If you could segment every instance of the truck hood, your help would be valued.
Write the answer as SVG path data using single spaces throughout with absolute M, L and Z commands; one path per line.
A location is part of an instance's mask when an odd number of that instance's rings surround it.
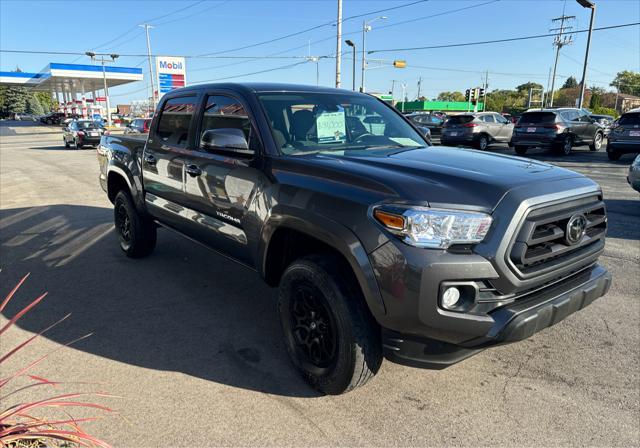
M 518 188 L 530 188 L 535 197 L 535 185 L 570 178 L 586 179 L 581 174 L 549 164 L 523 158 L 452 147 L 431 147 L 398 151 L 382 150 L 354 151 L 340 156 L 329 153 L 319 153 L 312 156 L 315 165 L 322 165 L 329 169 L 351 175 L 354 185 L 369 189 L 378 189 L 387 196 L 397 196 L 400 200 L 421 203 L 427 202 L 432 207 L 462 206 L 466 208 L 487 211 L 493 210 L 510 190 Z M 360 179 L 359 183 L 353 176 Z

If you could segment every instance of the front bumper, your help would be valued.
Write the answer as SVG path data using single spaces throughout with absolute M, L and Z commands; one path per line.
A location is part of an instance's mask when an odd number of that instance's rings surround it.
M 573 313 L 580 310 L 608 292 L 611 284 L 611 274 L 604 268 L 597 264 L 563 281 L 520 298 L 508 305 L 496 309 L 488 314 L 491 324 L 485 334 L 458 344 L 410 335 L 388 330 L 383 330 L 383 347 L 385 355 L 389 360 L 410 366 L 429 368 L 443 368 L 458 362 L 491 346 L 523 340 L 544 329 L 554 325 Z

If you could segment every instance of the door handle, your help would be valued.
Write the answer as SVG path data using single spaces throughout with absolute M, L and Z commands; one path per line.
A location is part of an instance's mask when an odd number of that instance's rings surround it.
M 155 165 L 157 164 L 157 160 L 153 154 L 145 154 L 144 157 L 144 162 L 148 164 L 149 165 Z
M 199 176 L 202 174 L 202 170 L 196 165 L 192 164 L 188 165 L 187 164 L 185 169 L 188 174 L 193 177 Z

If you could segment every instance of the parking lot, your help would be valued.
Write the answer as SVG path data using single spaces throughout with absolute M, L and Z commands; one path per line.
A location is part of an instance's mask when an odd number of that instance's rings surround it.
M 342 396 L 320 396 L 297 376 L 285 352 L 275 305 L 275 290 L 266 287 L 257 274 L 162 229 L 154 255 L 142 260 L 126 259 L 120 252 L 112 226 L 112 206 L 98 184 L 98 166 L 94 149 L 64 150 L 59 128 L 3 122 L 0 128 L 0 227 L 2 296 L 28 271 L 32 275 L 1 318 L 1 322 L 45 290 L 50 295 L 3 337 L 2 348 L 12 347 L 69 312 L 72 317 L 13 360 L 8 367 L 24 366 L 38 355 L 87 333 L 93 336 L 56 353 L 32 373 L 60 382 L 88 381 L 119 397 L 99 400 L 119 412 L 89 425 L 93 433 L 116 446 L 212 446 L 229 445 L 312 446 L 383 445 L 404 446 L 561 445 L 638 446 L 640 439 L 640 197 L 625 181 L 631 155 L 611 163 L 604 152 L 591 152 L 583 146 L 570 156 L 562 157 L 536 149 L 526 155 L 581 172 L 602 185 L 610 218 L 606 252 L 599 260 L 613 273 L 613 285 L 608 295 L 579 313 L 521 343 L 493 348 L 442 371 L 419 370 L 385 362 L 380 372 L 367 386 Z M 512 154 L 506 145 L 492 145 L 491 151 Z

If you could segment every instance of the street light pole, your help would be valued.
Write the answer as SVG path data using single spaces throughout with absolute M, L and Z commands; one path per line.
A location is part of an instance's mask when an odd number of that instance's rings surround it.
M 345 42 L 348 46 L 352 47 L 353 52 L 352 69 L 352 90 L 355 91 L 356 89 L 356 46 L 354 42 L 350 40 L 346 40 Z
M 596 8 L 596 4 L 588 0 L 576 0 L 580 5 L 586 8 L 591 9 L 590 22 L 587 42 L 582 77 L 578 108 L 582 108 L 583 106 L 586 84 L 586 76 L 590 46 L 591 39 Z
M 337 30 L 336 43 L 336 72 L 335 87 L 340 89 L 341 85 L 341 55 L 342 33 L 342 0 L 338 0 Z
M 99 60 L 96 59 L 96 54 L 92 52 L 84 52 L 88 56 L 93 60 L 97 60 L 101 63 L 102 67 L 103 79 L 103 85 L 105 93 L 106 108 L 107 120 L 107 126 L 111 127 L 112 123 L 111 119 L 110 106 L 110 102 L 107 83 L 106 74 L 105 63 L 109 62 L 113 62 L 120 56 L 117 54 L 110 54 L 111 61 L 106 60 L 103 55 Z
M 147 52 L 149 69 L 150 82 L 151 90 L 151 94 L 150 96 L 152 104 L 152 109 L 155 110 L 156 103 L 155 99 L 156 99 L 154 82 L 152 66 L 151 51 L 150 44 L 149 29 L 154 27 L 147 24 L 138 25 L 144 28 L 146 33 L 147 48 Z
M 362 41 L 362 57 L 361 66 L 362 64 L 361 71 L 361 82 L 360 91 L 364 93 L 366 88 L 365 85 L 366 60 L 366 33 L 372 30 L 370 24 L 377 20 L 383 20 L 387 18 L 386 16 L 382 16 L 375 18 L 368 22 L 363 20 Z

